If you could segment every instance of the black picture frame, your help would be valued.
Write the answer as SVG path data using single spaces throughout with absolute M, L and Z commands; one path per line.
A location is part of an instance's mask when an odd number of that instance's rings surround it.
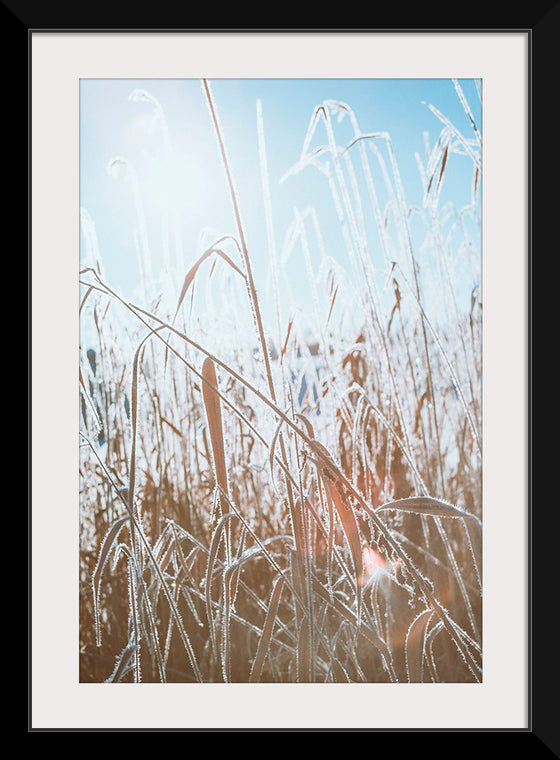
M 550 529 L 549 515 L 546 523 L 533 512 L 532 501 L 532 254 L 535 239 L 546 230 L 544 215 L 553 199 L 546 199 L 537 211 L 532 181 L 539 149 L 544 160 L 544 140 L 539 136 L 538 144 L 533 144 L 534 116 L 540 112 L 539 131 L 552 128 L 553 120 L 542 119 L 550 93 L 544 93 L 543 87 L 551 88 L 555 66 L 553 40 L 557 34 L 559 10 L 557 3 L 532 9 L 533 17 L 522 24 L 508 25 L 506 29 L 491 27 L 488 31 L 525 31 L 530 42 L 529 101 L 529 221 L 528 291 L 529 309 L 527 328 L 529 340 L 527 417 L 529 490 L 527 497 L 530 521 L 529 540 L 530 573 L 529 578 L 529 722 L 527 729 L 505 733 L 527 733 L 532 736 L 531 750 L 547 754 L 547 749 L 557 756 L 560 752 L 555 703 L 546 684 L 554 682 L 558 667 L 551 661 L 550 648 L 545 645 L 546 635 L 555 635 L 546 611 L 551 602 L 543 595 L 549 591 L 545 579 L 550 571 L 547 558 L 554 556 L 553 538 L 556 532 Z M 11 31 L 17 47 L 16 61 L 23 57 L 24 41 L 29 55 L 31 35 L 43 31 L 74 32 L 160 30 L 178 31 L 187 30 L 181 24 L 173 26 L 173 11 L 162 7 L 158 23 L 154 25 L 153 12 L 135 8 L 133 13 L 124 5 L 112 9 L 108 4 L 89 11 L 59 4 L 25 3 L 25 8 L 12 1 L 2 3 L 3 28 L 5 39 Z M 242 29 L 225 29 L 221 31 L 250 31 L 263 34 L 269 31 L 388 31 L 434 31 L 449 32 L 457 29 L 400 29 L 389 26 L 381 29 L 334 30 L 316 29 Z M 28 732 L 51 731 L 172 731 L 202 731 L 208 729 L 96 729 L 34 728 L 29 702 L 28 719 Z M 28 449 L 28 515 L 31 523 L 31 453 Z M 31 254 L 29 249 L 28 264 L 28 310 L 31 311 L 30 274 Z M 29 354 L 32 336 L 28 331 L 28 370 L 30 379 L 33 372 Z M 30 176 L 28 176 L 28 231 L 30 226 Z M 379 729 L 332 729 L 328 731 L 370 731 Z M 27 93 L 29 98 L 31 85 L 29 59 Z M 285 731 L 319 731 L 323 729 L 286 729 Z M 29 422 L 33 413 L 28 395 Z M 241 731 L 264 731 L 268 729 L 234 729 Z M 187 31 L 220 31 L 215 29 L 192 29 Z M 29 658 L 28 673 L 30 678 L 33 664 Z M 29 630 L 34 625 L 29 609 Z M 29 585 L 28 598 L 30 603 L 33 588 Z M 21 91 L 14 101 L 22 103 Z M 32 160 L 29 143 L 27 149 L 30 164 Z M 31 549 L 29 545 L 29 559 L 31 580 Z M 134 19 L 134 27 L 129 29 L 130 19 Z M 492 731 L 471 729 L 475 733 Z M 537 226 L 533 221 L 535 214 L 539 220 Z M 498 727 L 494 730 L 503 735 L 503 730 Z M 31 444 L 31 427 L 27 443 Z M 28 130 L 33 114 L 29 114 Z M 218 728 L 212 731 L 232 731 Z M 29 679 L 29 697 L 32 684 Z M 465 30 L 479 32 L 483 29 Z

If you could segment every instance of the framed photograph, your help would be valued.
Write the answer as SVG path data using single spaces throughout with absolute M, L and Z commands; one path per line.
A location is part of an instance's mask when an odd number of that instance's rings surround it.
M 529 299 L 530 31 L 30 31 L 32 362 L 31 730 L 191 730 L 530 731 Z

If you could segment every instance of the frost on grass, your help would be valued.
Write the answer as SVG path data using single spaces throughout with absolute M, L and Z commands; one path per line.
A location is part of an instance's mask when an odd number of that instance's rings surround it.
M 83 680 L 103 682 L 472 682 L 481 681 L 481 362 L 480 241 L 481 133 L 462 84 L 450 82 L 471 132 L 454 125 L 434 103 L 425 106 L 433 114 L 435 137 L 424 135 L 424 155 L 416 154 L 420 198 L 404 184 L 394 143 L 382 124 L 361 124 L 350 104 L 327 99 L 312 111 L 301 151 L 275 188 L 269 171 L 275 146 L 267 135 L 267 114 L 262 102 L 257 102 L 255 147 L 259 181 L 254 200 L 263 221 L 263 240 L 250 239 L 246 225 L 247 201 L 240 193 L 225 143 L 235 144 L 236 134 L 224 134 L 210 85 L 203 81 L 201 94 L 232 210 L 231 230 L 214 229 L 211 221 L 187 265 L 161 283 L 152 277 L 160 246 L 171 273 L 171 230 L 153 237 L 142 164 L 117 156 L 106 165 L 109 176 L 127 178 L 135 212 L 131 232 L 143 278 L 138 299 L 127 297 L 104 277 L 97 223 L 84 208 L 80 215 L 85 248 L 81 278 L 81 319 L 93 346 L 82 346 L 80 630 Z M 330 193 L 327 209 L 311 193 L 305 204 L 293 204 L 284 230 L 274 214 L 276 192 L 314 178 Z M 130 109 L 148 106 L 163 130 L 168 162 L 174 160 L 163 103 L 140 87 L 129 94 Z M 445 195 L 448 179 L 461 163 L 467 161 L 467 207 L 455 208 Z M 269 288 L 259 289 L 254 250 L 264 250 L 270 263 Z M 322 229 L 327 216 L 338 224 L 337 250 Z

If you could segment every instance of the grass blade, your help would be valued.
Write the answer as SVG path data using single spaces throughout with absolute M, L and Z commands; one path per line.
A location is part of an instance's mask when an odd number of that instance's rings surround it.
M 427 609 L 418 615 L 409 626 L 406 637 L 405 654 L 407 675 L 409 683 L 416 683 L 423 682 L 422 667 L 425 645 L 425 633 L 430 620 L 433 615 L 433 610 Z
M 208 356 L 204 361 L 202 368 L 202 377 L 204 381 L 202 391 L 210 435 L 214 465 L 214 472 L 217 484 L 224 493 L 228 494 L 228 483 L 224 444 L 220 398 L 217 392 L 218 386 L 214 362 Z

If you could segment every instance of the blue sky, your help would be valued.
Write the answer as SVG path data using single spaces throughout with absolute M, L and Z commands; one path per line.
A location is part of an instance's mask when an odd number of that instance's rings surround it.
M 129 298 L 137 296 L 140 276 L 136 245 L 147 241 L 153 278 L 158 279 L 164 267 L 173 269 L 177 293 L 185 273 L 213 236 L 235 232 L 234 219 L 218 148 L 201 85 L 198 80 L 83 80 L 80 93 L 80 203 L 94 222 L 107 281 Z M 310 167 L 280 183 L 280 179 L 299 158 L 313 109 L 325 100 L 343 101 L 353 109 L 362 132 L 386 132 L 390 133 L 408 205 L 421 207 L 423 192 L 415 152 L 426 162 L 426 136 L 432 147 L 444 126 L 427 105 L 432 104 L 469 140 L 475 136 L 451 79 L 255 80 L 213 80 L 211 84 L 235 181 L 258 289 L 264 293 L 270 264 L 259 165 L 256 101 L 262 102 L 276 246 L 280 250 L 296 208 L 301 212 L 312 204 L 317 210 L 327 254 L 348 269 L 348 259 L 327 182 L 317 169 Z M 445 174 L 439 206 L 451 201 L 458 210 L 470 203 L 473 165 L 469 156 L 453 155 Z M 133 189 L 126 168 L 117 180 L 106 171 L 110 159 L 124 157 L 134 168 L 145 223 L 145 238 L 138 217 Z M 165 156 L 166 143 L 160 122 L 153 122 L 154 106 L 149 102 L 128 100 L 134 89 L 148 92 L 161 104 L 168 132 L 171 159 L 166 168 L 157 165 Z M 481 128 L 481 102 L 474 80 L 459 80 L 480 132 Z M 345 146 L 353 134 L 347 117 L 336 128 L 337 143 Z M 298 260 L 287 265 L 296 299 L 309 295 L 298 287 Z M 383 269 L 383 259 L 377 236 L 372 233 L 370 252 L 375 267 Z M 318 128 L 312 146 L 327 143 L 324 126 Z M 373 175 L 383 204 L 383 181 L 380 173 Z M 84 239 L 82 235 L 80 252 L 84 261 Z

